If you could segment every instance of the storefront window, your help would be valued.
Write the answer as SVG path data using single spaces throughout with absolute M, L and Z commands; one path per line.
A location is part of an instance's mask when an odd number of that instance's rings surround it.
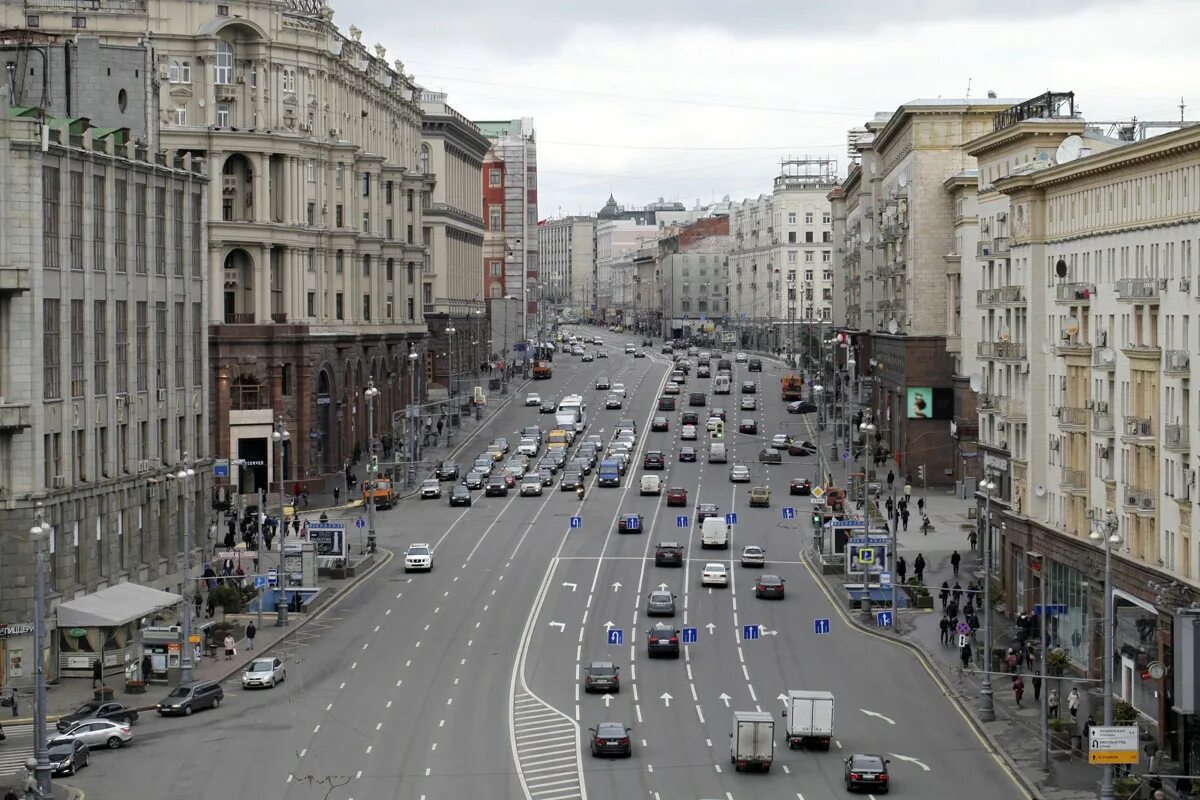
M 1118 654 L 1116 659 L 1119 681 L 1114 688 L 1114 693 L 1145 713 L 1155 715 L 1157 708 L 1156 690 L 1160 687 L 1158 681 L 1142 680 L 1142 674 L 1152 661 L 1158 661 L 1157 622 L 1156 613 L 1130 601 L 1119 594 L 1113 598 L 1116 621 L 1114 636 L 1114 646 Z
M 1062 648 L 1070 657 L 1072 661 L 1081 665 L 1087 665 L 1089 656 L 1089 638 L 1087 624 L 1088 596 L 1088 582 L 1083 573 L 1066 564 L 1051 562 L 1050 583 L 1047 588 L 1050 604 L 1066 606 L 1066 611 L 1052 618 L 1050 630 L 1052 646 Z

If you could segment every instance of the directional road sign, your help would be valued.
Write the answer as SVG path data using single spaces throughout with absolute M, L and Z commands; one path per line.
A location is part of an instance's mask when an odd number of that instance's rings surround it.
M 356 518 L 355 523 L 355 527 L 361 529 L 366 527 L 366 520 L 360 517 L 361 518 Z
M 640 518 L 636 515 L 627 515 L 625 521 L 626 530 L 635 531 L 640 529 Z
M 698 639 L 698 629 L 695 627 L 684 627 L 682 630 L 682 640 L 684 644 L 696 643 Z
M 893 621 L 893 612 L 889 610 L 887 611 L 880 611 L 876 612 L 876 623 L 878 627 L 885 628 L 892 627 Z
M 1051 616 L 1065 615 L 1067 612 L 1067 606 L 1064 604 L 1049 604 L 1046 606 L 1048 615 Z M 1035 604 L 1033 612 L 1035 616 L 1041 616 L 1042 612 L 1042 608 L 1041 604 Z
M 617 628 L 610 628 L 607 633 L 607 640 L 609 645 L 619 645 L 623 644 L 623 629 Z
M 841 458 L 843 461 L 847 461 L 851 460 L 851 452 L 848 450 L 843 450 L 841 453 Z
M 686 515 L 678 515 L 675 519 L 677 528 L 689 528 L 689 517 Z
M 760 638 L 760 626 L 755 624 L 755 625 L 748 624 L 742 626 L 742 637 L 743 641 L 756 640 Z
M 725 520 L 727 525 L 732 525 L 737 524 L 737 514 L 734 512 L 730 512 L 725 514 Z
M 825 618 L 814 619 L 814 633 L 817 635 L 828 635 L 830 632 L 830 619 Z
M 890 586 L 892 583 L 892 573 L 889 571 L 881 571 L 879 575 L 879 581 L 881 586 Z
M 254 587 L 257 589 L 261 589 L 266 588 L 267 584 L 267 577 L 259 575 L 254 577 Z
M 582 528 L 582 520 L 580 516 L 571 516 L 569 522 L 569 527 L 573 529 Z
M 782 518 L 785 520 L 791 520 L 795 518 L 795 507 L 782 507 Z
M 1134 726 L 1092 726 L 1089 730 L 1088 744 L 1089 764 L 1135 764 L 1139 762 L 1138 727 Z

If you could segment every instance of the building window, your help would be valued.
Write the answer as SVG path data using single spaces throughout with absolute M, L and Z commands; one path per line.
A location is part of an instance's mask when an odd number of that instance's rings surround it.
M 59 269 L 61 265 L 59 245 L 60 223 L 60 198 L 59 169 L 52 167 L 43 167 L 43 196 L 42 200 L 43 210 L 43 266 L 48 269 Z
M 316 294 L 317 293 L 309 291 L 306 296 L 306 312 L 308 317 L 312 318 L 316 316 L 315 308 Z
M 822 251 L 822 263 L 831 263 L 831 251 Z
M 203 239 L 202 230 L 204 209 L 201 198 L 201 193 L 192 193 L 191 208 L 191 265 L 193 278 L 201 278 L 203 269 L 202 252 Z
M 343 164 L 339 161 L 335 166 L 335 188 L 342 188 L 343 180 Z
M 406 211 L 411 212 L 415 211 L 415 193 L 412 189 L 406 192 Z
M 136 391 L 143 392 L 148 391 L 148 351 L 149 347 L 148 340 L 149 333 L 148 312 L 148 303 L 144 301 L 137 301 L 135 311 L 136 317 L 135 321 L 136 351 Z
M 232 47 L 228 42 L 218 39 L 216 46 L 216 52 L 214 62 L 213 82 L 217 85 L 227 85 L 233 83 L 233 76 L 234 56 Z
M 114 252 L 115 272 L 124 274 L 127 270 L 127 228 L 128 224 L 127 207 L 127 182 L 123 180 L 116 180 L 114 184 Z
M 135 184 L 135 270 L 136 274 L 146 274 L 147 270 L 147 186 L 143 184 Z
M 787 254 L 787 259 L 788 263 L 797 263 L 797 251 L 789 250 Z
M 805 257 L 804 259 L 805 263 L 814 263 L 814 251 L 805 251 L 804 255 Z
M 93 220 L 92 236 L 93 240 L 93 269 L 100 271 L 106 271 L 107 266 L 106 257 L 106 232 L 107 228 L 106 211 L 106 178 L 102 175 L 94 175 L 91 203 Z
M 364 211 L 362 215 L 362 234 L 370 234 L 370 214 L 371 213 Z
M 102 300 L 95 300 L 93 306 L 93 347 L 94 351 L 93 360 L 94 366 L 93 387 L 95 396 L 103 396 L 107 394 L 108 349 L 107 344 L 107 309 L 106 302 Z
M 312 273 L 316 271 L 315 267 L 316 253 L 315 248 L 309 248 L 306 257 L 306 271 Z
M 502 226 L 502 206 L 498 205 L 490 205 L 488 210 L 489 216 L 489 230 L 500 230 Z
M 364 255 L 362 264 L 363 274 L 364 277 L 370 277 L 371 273 L 371 255 Z
M 167 350 L 167 339 L 168 331 L 166 302 L 158 301 L 155 307 L 155 344 L 156 390 L 161 391 L 167 389 L 167 378 L 166 374 L 167 364 L 166 354 Z
M 86 27 L 86 17 L 81 15 L 73 15 L 71 18 L 71 24 L 73 28 L 81 29 Z
M 386 264 L 386 268 L 385 279 L 390 282 L 394 280 L 394 259 L 388 258 Z
M 335 295 L 335 318 L 338 320 L 344 320 L 344 300 L 343 293 L 337 292 Z
M 822 275 L 824 281 L 832 281 L 832 270 L 823 270 Z
M 394 307 L 393 303 L 394 299 L 392 295 L 388 295 L 386 298 L 384 314 L 383 318 L 386 320 L 392 320 L 394 313 Z
M 788 231 L 788 244 L 797 243 L 797 235 L 795 231 Z
M 364 172 L 362 175 L 362 197 L 369 197 L 370 195 L 371 177 L 369 172 Z
M 84 396 L 85 388 L 85 373 L 84 302 L 80 300 L 71 300 L 70 305 L 70 344 L 71 366 L 71 398 L 79 398 Z
M 342 274 L 344 271 L 344 251 L 338 250 L 335 254 L 335 274 Z
M 489 187 L 500 187 L 502 184 L 502 170 L 498 168 L 491 168 L 488 170 L 489 176 Z
M 315 202 L 309 201 L 306 206 L 306 224 L 310 226 L 315 226 Z
M 222 128 L 226 128 L 230 127 L 230 105 L 227 103 L 221 103 L 217 105 L 216 116 L 216 126 Z
M 810 211 L 811 212 L 805 212 L 805 225 L 812 225 L 814 221 L 814 213 Z
M 187 108 L 180 106 L 175 109 L 174 116 L 174 122 L 176 126 L 187 126 Z
M 498 259 L 490 260 L 490 275 L 493 277 L 500 277 L 503 273 L 503 262 Z
M 415 281 L 415 263 L 411 261 L 406 264 L 406 281 L 409 285 L 413 285 Z
M 426 306 L 432 304 L 432 286 L 429 284 L 424 284 L 422 294 L 423 298 L 423 302 Z
M 824 212 L 822 216 L 822 224 L 827 225 L 831 225 L 831 212 Z
M 169 68 L 169 83 L 181 83 L 186 84 L 191 83 L 191 72 L 190 61 L 171 61 Z
M 166 192 L 165 187 L 155 187 L 155 207 L 154 211 L 156 216 L 155 233 L 155 246 L 154 255 L 156 263 L 155 275 L 166 275 L 166 238 L 167 215 Z
M 371 299 L 369 294 L 364 294 L 362 298 L 363 306 L 363 321 L 371 321 Z
M 406 226 L 406 241 L 409 245 L 414 243 L 414 226 L 410 224 Z
M 824 243 L 829 243 L 833 241 L 832 236 L 832 231 L 823 231 L 821 241 Z
M 61 399 L 61 345 L 60 304 L 57 299 L 44 299 L 43 305 L 43 397 L 47 400 Z
M 390 241 L 394 239 L 394 221 L 390 218 L 385 221 L 386 235 L 386 239 Z
M 184 303 L 177 301 L 174 305 L 174 340 L 173 344 L 174 368 L 174 384 L 176 388 L 181 389 L 185 387 L 185 364 L 187 337 L 186 339 L 187 322 Z
M 811 231 L 805 231 L 805 243 L 814 243 L 814 233 Z
M 814 274 L 812 269 L 806 269 L 804 273 L 804 280 L 811 282 Z
M 335 204 L 335 228 L 342 228 L 344 224 L 344 210 L 342 204 Z
M 83 175 L 81 171 L 71 171 L 69 181 L 69 218 L 68 243 L 69 265 L 71 270 L 83 270 Z
M 127 303 L 123 300 L 117 300 L 115 306 L 115 332 L 114 351 L 116 374 L 115 389 L 118 394 L 125 394 L 128 390 L 128 344 Z
M 194 302 L 192 306 L 192 323 L 191 327 L 192 345 L 192 387 L 199 387 L 203 385 L 204 366 L 203 361 L 203 355 L 207 342 L 204 329 L 204 323 L 201 302 Z
M 282 89 L 286 92 L 295 92 L 296 84 L 296 74 L 295 70 L 284 69 L 281 76 L 282 80 Z
M 406 299 L 407 313 L 407 320 L 411 322 L 415 321 L 415 307 L 414 298 L 409 297 Z
M 393 202 L 393 195 L 394 185 L 392 181 L 387 181 L 385 184 L 385 204 L 391 205 Z
M 423 174 L 430 174 L 430 149 L 428 145 L 422 143 L 420 150 L 420 158 L 419 162 L 420 172 Z
M 797 221 L 797 214 L 794 212 L 788 212 L 788 224 L 795 225 Z

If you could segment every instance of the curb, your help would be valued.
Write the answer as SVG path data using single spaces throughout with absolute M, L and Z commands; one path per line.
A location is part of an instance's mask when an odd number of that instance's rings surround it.
M 885 634 L 860 622 L 853 613 L 847 613 L 837 601 L 824 577 L 815 569 L 807 550 L 802 550 L 799 554 L 806 568 L 839 616 L 863 633 L 906 649 L 918 658 L 945 697 L 951 700 L 959 710 L 961 715 L 981 738 L 986 742 L 992 754 L 999 757 L 1016 783 L 1033 798 L 1041 797 L 1040 787 L 1030 781 L 1021 768 L 974 714 L 972 708 L 962 701 L 946 681 L 937 668 L 934 660 L 922 646 L 894 635 Z

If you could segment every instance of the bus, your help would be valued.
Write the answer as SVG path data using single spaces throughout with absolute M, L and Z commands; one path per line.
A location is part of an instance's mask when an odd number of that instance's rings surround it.
M 556 427 L 578 433 L 582 432 L 587 427 L 587 406 L 582 396 L 577 394 L 565 396 L 560 403 L 555 416 Z

